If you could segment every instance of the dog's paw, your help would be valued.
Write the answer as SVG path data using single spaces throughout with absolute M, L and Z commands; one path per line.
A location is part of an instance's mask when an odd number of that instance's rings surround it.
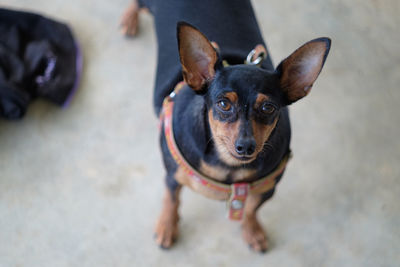
M 139 19 L 138 21 L 139 15 L 139 11 L 140 9 L 138 4 L 135 0 L 124 12 L 121 18 L 120 26 L 122 35 L 130 36 L 132 37 L 136 35 L 138 30 L 138 25 Z
M 259 223 L 256 218 L 245 218 L 242 224 L 242 235 L 244 239 L 248 244 L 250 248 L 257 252 L 262 252 L 262 253 L 266 252 L 268 248 L 268 244 L 267 237 L 265 232 Z
M 156 242 L 161 248 L 166 249 L 170 248 L 178 238 L 178 223 L 179 219 L 176 217 L 177 218 L 171 217 L 161 216 L 157 223 L 155 231 L 155 238 Z

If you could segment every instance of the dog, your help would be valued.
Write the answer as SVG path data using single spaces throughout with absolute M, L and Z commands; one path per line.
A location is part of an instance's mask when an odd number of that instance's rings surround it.
M 281 178 L 290 155 L 290 143 L 291 133 L 288 106 L 307 95 L 323 67 L 331 46 L 331 40 L 325 37 L 312 40 L 301 46 L 274 68 L 268 53 L 249 0 L 218 0 L 186 1 L 142 0 L 131 5 L 122 17 L 122 30 L 124 34 L 133 35 L 137 32 L 139 11 L 146 7 L 154 17 L 158 47 L 158 59 L 154 98 L 155 113 L 160 117 L 160 144 L 166 172 L 166 187 L 161 214 L 156 225 L 155 234 L 157 244 L 163 248 L 170 248 L 178 237 L 178 210 L 180 203 L 179 195 L 183 185 L 210 198 L 228 201 L 229 218 L 241 221 L 242 236 L 251 248 L 258 252 L 265 252 L 268 247 L 268 241 L 264 230 L 257 218 L 256 213 L 259 207 L 274 194 L 276 185 Z

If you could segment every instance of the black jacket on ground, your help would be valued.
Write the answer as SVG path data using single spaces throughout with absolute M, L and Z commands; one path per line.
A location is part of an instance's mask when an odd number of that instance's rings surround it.
M 18 119 L 24 115 L 30 101 L 37 97 L 43 97 L 59 105 L 63 105 L 76 87 L 79 74 L 79 66 L 80 54 L 73 36 L 70 30 L 66 25 L 33 13 L 0 9 L 0 116 L 9 119 Z

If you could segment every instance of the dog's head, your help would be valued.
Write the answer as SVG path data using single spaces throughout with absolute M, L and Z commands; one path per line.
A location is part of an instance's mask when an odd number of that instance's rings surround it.
M 281 62 L 275 71 L 271 72 L 254 66 L 246 65 L 238 65 L 223 67 L 216 51 L 208 39 L 198 30 L 189 24 L 181 22 L 178 26 L 178 41 L 180 58 L 185 82 L 198 93 L 204 95 L 207 105 L 209 123 L 214 142 L 220 157 L 228 165 L 238 165 L 248 163 L 254 160 L 263 149 L 278 121 L 281 108 L 294 102 L 307 95 L 318 76 L 323 66 L 330 48 L 330 38 L 319 38 L 306 43 Z

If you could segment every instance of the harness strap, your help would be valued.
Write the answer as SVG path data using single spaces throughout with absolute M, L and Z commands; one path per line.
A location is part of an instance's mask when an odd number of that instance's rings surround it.
M 220 200 L 226 200 L 229 208 L 228 217 L 232 220 L 241 220 L 243 215 L 245 202 L 249 194 L 259 194 L 267 192 L 273 189 L 276 184 L 276 178 L 284 172 L 287 163 L 291 156 L 289 152 L 282 160 L 275 170 L 266 176 L 252 183 L 236 183 L 229 185 L 217 182 L 211 178 L 206 176 L 199 172 L 189 164 L 178 148 L 174 137 L 173 128 L 173 116 L 174 96 L 184 87 L 184 82 L 180 82 L 170 96 L 164 99 L 162 112 L 160 118 L 160 123 L 163 123 L 164 127 L 164 132 L 168 148 L 172 156 L 178 165 L 183 170 L 185 175 L 176 175 L 177 181 L 189 187 L 193 190 L 209 198 Z M 181 178 L 185 176 L 189 176 L 190 179 Z

